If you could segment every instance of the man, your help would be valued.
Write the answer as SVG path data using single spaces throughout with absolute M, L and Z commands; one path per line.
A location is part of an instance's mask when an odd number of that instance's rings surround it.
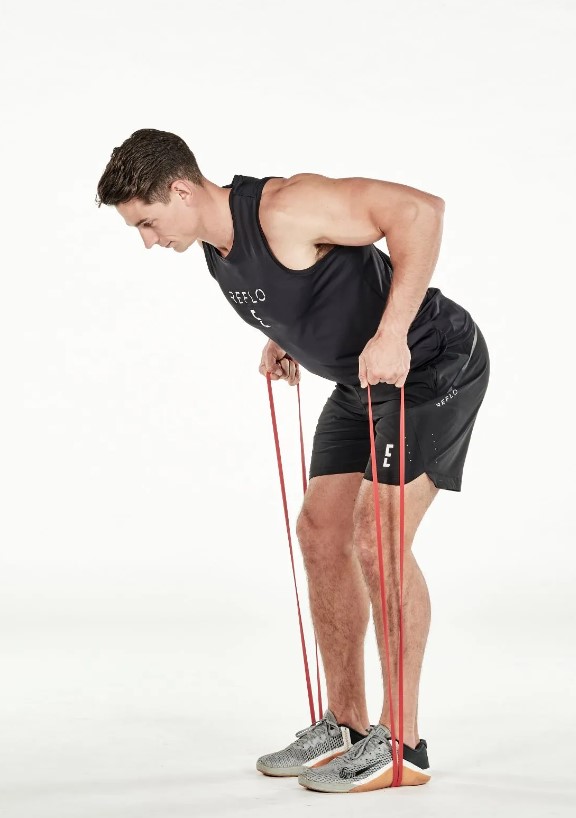
M 370 725 L 364 691 L 364 641 L 371 603 L 381 659 L 385 658 L 374 513 L 367 405 L 369 383 L 373 408 L 390 637 L 391 677 L 397 679 L 398 629 L 399 410 L 400 387 L 404 386 L 406 427 L 404 610 L 405 638 L 404 653 L 403 784 L 424 784 L 430 777 L 426 740 L 420 738 L 417 721 L 418 686 L 430 618 L 430 603 L 426 583 L 411 550 L 415 532 L 440 488 L 460 492 L 464 462 L 476 416 L 489 382 L 489 358 L 485 339 L 468 311 L 429 285 L 440 250 L 444 209 L 442 198 L 405 185 L 361 177 L 335 179 L 307 172 L 287 178 L 234 175 L 232 183 L 220 188 L 202 175 L 191 150 L 177 135 L 152 129 L 141 129 L 115 149 L 98 185 L 98 204 L 114 205 L 127 224 L 138 229 L 147 249 L 157 244 L 183 253 L 196 241 L 204 251 L 209 270 L 235 312 L 267 337 L 259 372 L 295 385 L 300 380 L 300 366 L 336 384 L 318 419 L 313 442 L 307 492 L 296 526 L 307 572 L 312 616 L 326 676 L 328 707 L 322 719 L 304 730 L 285 749 L 258 758 L 257 769 L 270 776 L 297 776 L 302 786 L 326 792 L 358 792 L 391 786 L 392 764 L 389 697 L 398 702 L 395 683 L 386 691 L 378 723 Z M 390 256 L 373 244 L 385 237 Z

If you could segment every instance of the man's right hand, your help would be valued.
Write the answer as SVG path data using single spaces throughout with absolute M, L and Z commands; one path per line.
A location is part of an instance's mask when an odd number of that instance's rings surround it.
M 299 383 L 300 379 L 300 371 L 298 362 L 288 358 L 286 352 L 273 341 L 270 339 L 264 348 L 259 368 L 259 372 L 265 377 L 269 372 L 271 380 L 285 380 L 291 385 L 295 385 Z

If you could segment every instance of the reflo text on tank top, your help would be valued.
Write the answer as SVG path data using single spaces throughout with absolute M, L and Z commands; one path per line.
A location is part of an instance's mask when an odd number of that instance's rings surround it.
M 266 297 L 264 292 L 260 287 L 253 292 L 249 291 L 228 291 L 229 296 L 233 302 L 239 305 L 249 303 L 255 304 L 261 302 L 265 302 Z M 260 323 L 262 327 L 270 328 L 272 324 L 266 324 L 262 318 L 257 315 L 254 309 L 250 309 L 251 316 Z

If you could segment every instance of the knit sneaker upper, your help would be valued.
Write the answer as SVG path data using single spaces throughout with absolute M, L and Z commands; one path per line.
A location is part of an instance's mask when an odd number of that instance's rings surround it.
M 307 766 L 329 757 L 335 753 L 346 751 L 351 745 L 348 728 L 339 726 L 334 715 L 331 710 L 327 708 L 322 719 L 296 733 L 296 740 L 280 751 L 263 756 L 259 760 L 264 766 L 272 768 L 290 768 L 298 765 Z

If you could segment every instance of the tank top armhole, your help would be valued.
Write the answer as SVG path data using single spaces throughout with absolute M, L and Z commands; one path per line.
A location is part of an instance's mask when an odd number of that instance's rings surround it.
M 212 260 L 208 246 L 206 242 L 203 241 L 201 242 L 205 257 L 208 269 L 211 276 L 216 279 L 215 271 L 214 270 Z

